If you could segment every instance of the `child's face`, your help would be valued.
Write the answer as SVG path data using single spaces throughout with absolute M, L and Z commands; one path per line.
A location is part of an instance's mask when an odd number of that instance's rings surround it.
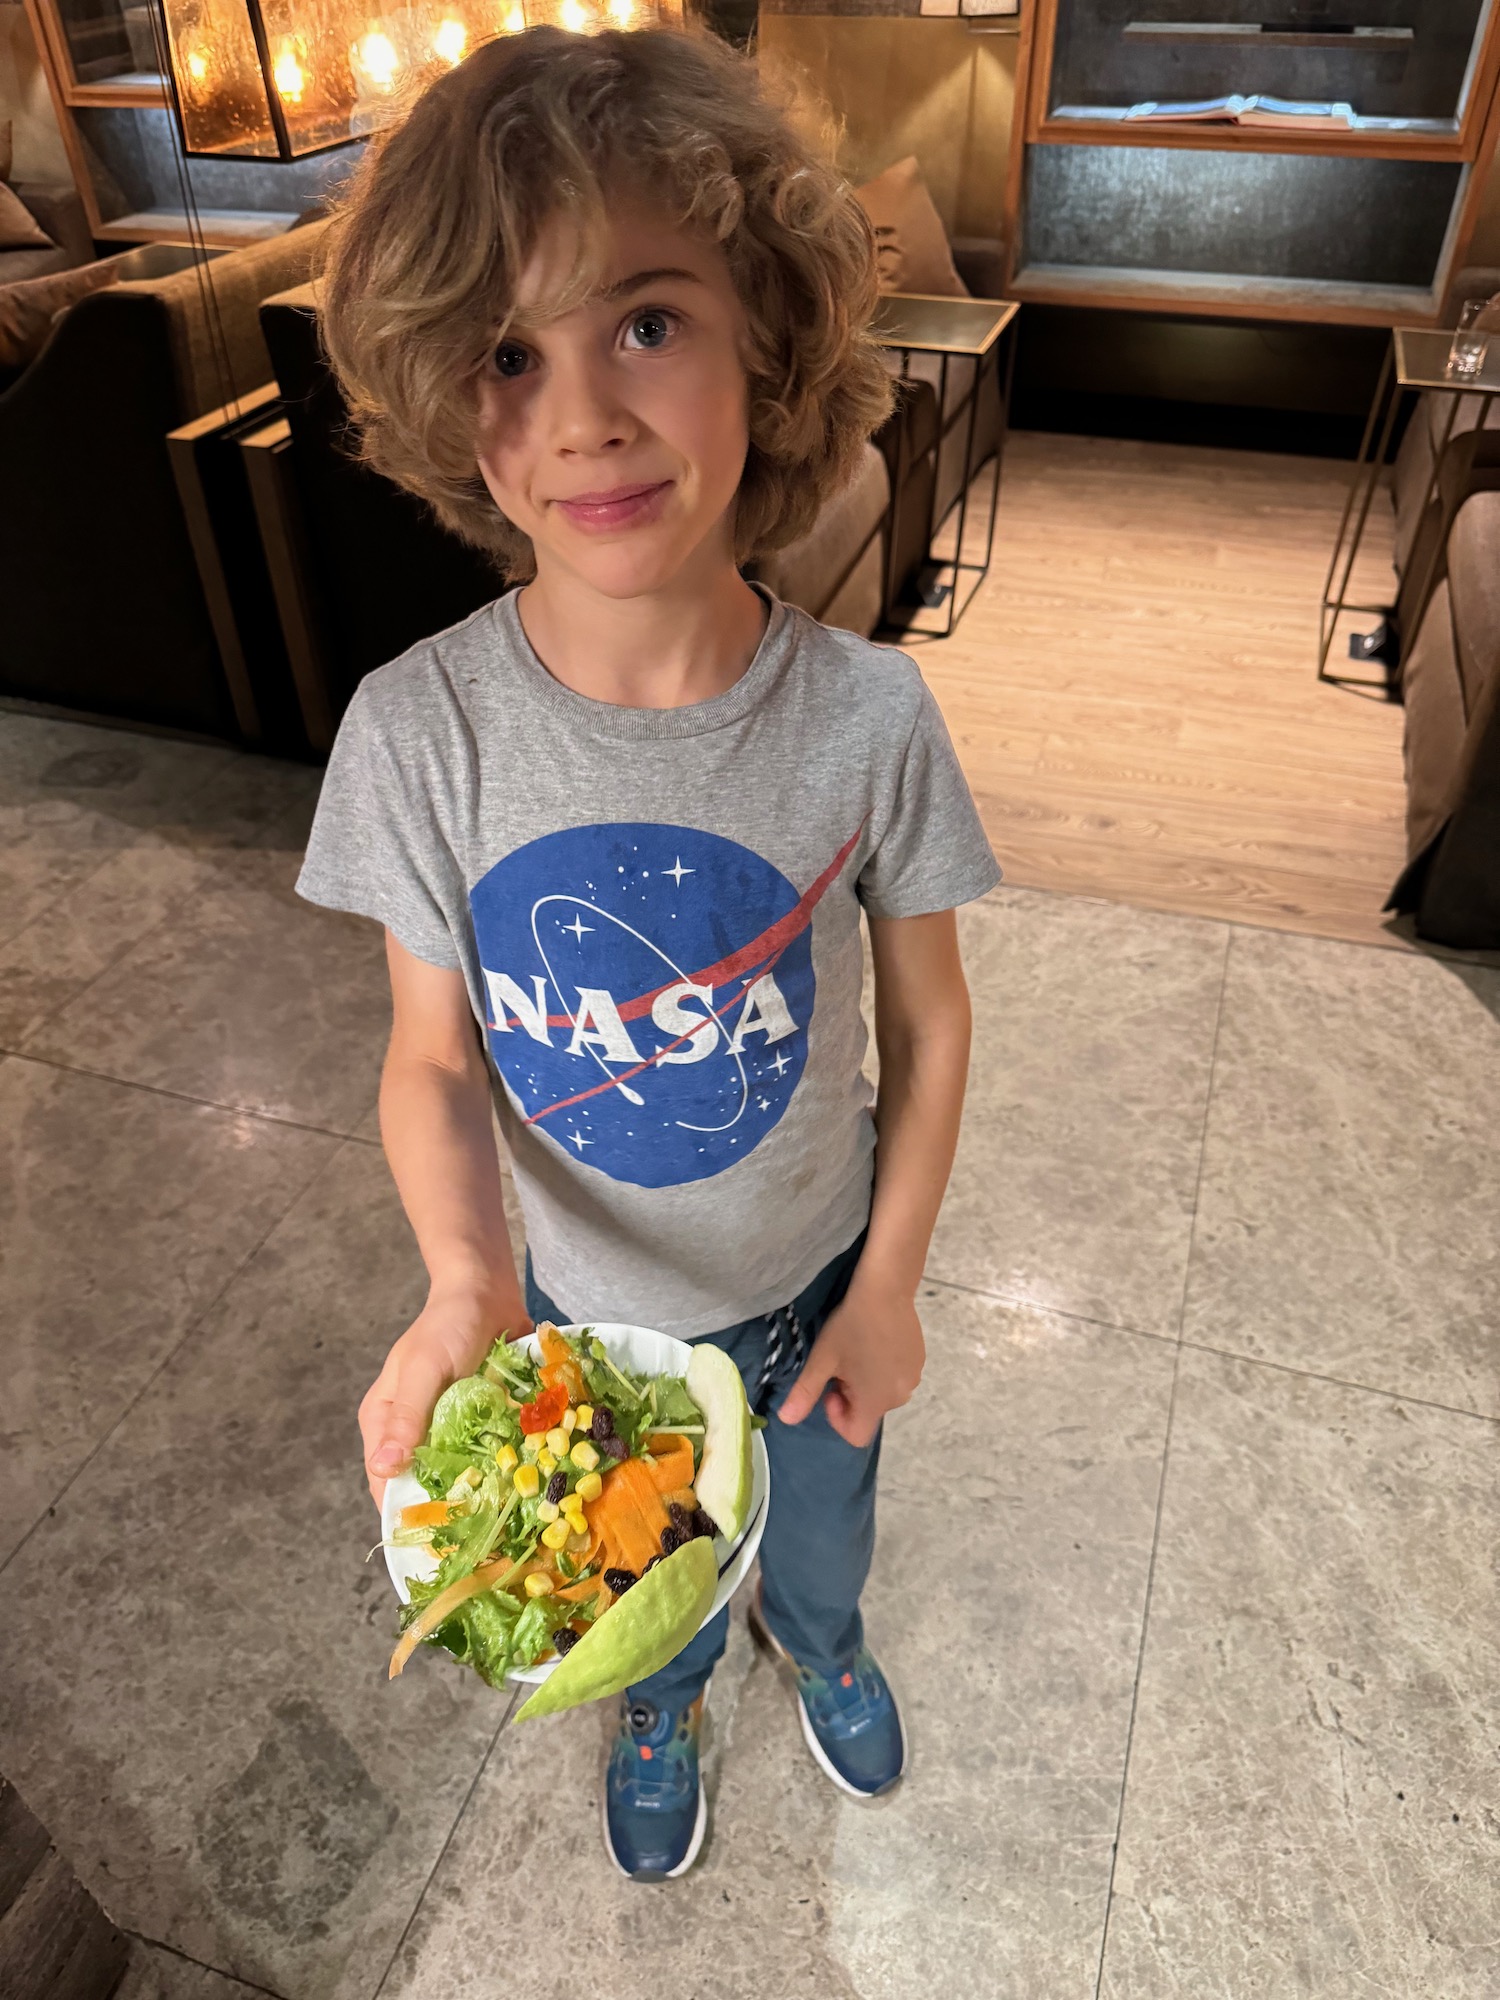
M 535 316 L 572 269 L 573 241 L 562 223 L 549 224 L 521 278 L 517 317 L 485 367 L 480 390 L 480 470 L 500 510 L 534 542 L 539 575 L 559 566 L 605 596 L 622 600 L 651 594 L 697 571 L 707 580 L 733 557 L 733 506 L 748 446 L 748 385 L 742 354 L 745 320 L 722 249 L 643 203 L 621 202 L 611 216 L 608 256 L 598 288 L 582 305 L 550 321 Z

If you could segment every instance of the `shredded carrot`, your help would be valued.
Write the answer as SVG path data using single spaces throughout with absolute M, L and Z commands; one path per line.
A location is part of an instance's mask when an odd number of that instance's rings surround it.
M 403 1508 L 400 1515 L 399 1525 L 404 1529 L 426 1526 L 440 1526 L 446 1524 L 452 1512 L 449 1501 L 444 1500 L 433 1500 L 422 1503 L 417 1503 Z
M 387 1678 L 393 1679 L 399 1676 L 418 1644 L 444 1623 L 454 1610 L 470 1598 L 493 1588 L 504 1588 L 512 1579 L 511 1571 L 504 1562 L 494 1562 L 483 1566 L 450 1586 L 429 1602 L 401 1635 L 391 1659 Z

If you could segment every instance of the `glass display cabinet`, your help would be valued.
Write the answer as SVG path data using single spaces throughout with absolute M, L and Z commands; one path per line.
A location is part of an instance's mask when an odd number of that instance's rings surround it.
M 1015 297 L 1056 302 L 1360 323 L 1435 320 L 1451 275 L 1462 264 L 1499 134 L 1500 0 L 1035 0 L 1024 27 L 1008 201 L 1009 276 Z

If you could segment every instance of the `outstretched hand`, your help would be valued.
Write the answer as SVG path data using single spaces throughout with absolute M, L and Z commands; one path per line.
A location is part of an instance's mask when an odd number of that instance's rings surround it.
M 862 1448 L 871 1444 L 886 1413 L 907 1403 L 919 1383 L 926 1354 L 921 1324 L 912 1299 L 860 1287 L 858 1272 L 844 1299 L 825 1322 L 802 1371 L 777 1412 L 779 1421 L 793 1426 L 805 1419 L 821 1400 L 832 1427 L 850 1444 Z
M 513 1340 L 531 1332 L 531 1321 L 522 1309 L 507 1315 L 498 1326 L 493 1306 L 468 1294 L 432 1297 L 411 1327 L 394 1343 L 379 1374 L 362 1401 L 358 1412 L 369 1490 L 378 1510 L 387 1480 L 407 1468 L 413 1451 L 426 1435 L 436 1401 L 452 1382 L 475 1370 L 502 1328 Z

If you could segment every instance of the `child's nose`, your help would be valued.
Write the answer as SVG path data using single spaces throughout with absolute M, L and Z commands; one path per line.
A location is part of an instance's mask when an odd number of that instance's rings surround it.
M 591 454 L 628 441 L 635 426 L 608 365 L 593 357 L 578 356 L 554 366 L 547 388 L 549 425 L 554 449 Z

